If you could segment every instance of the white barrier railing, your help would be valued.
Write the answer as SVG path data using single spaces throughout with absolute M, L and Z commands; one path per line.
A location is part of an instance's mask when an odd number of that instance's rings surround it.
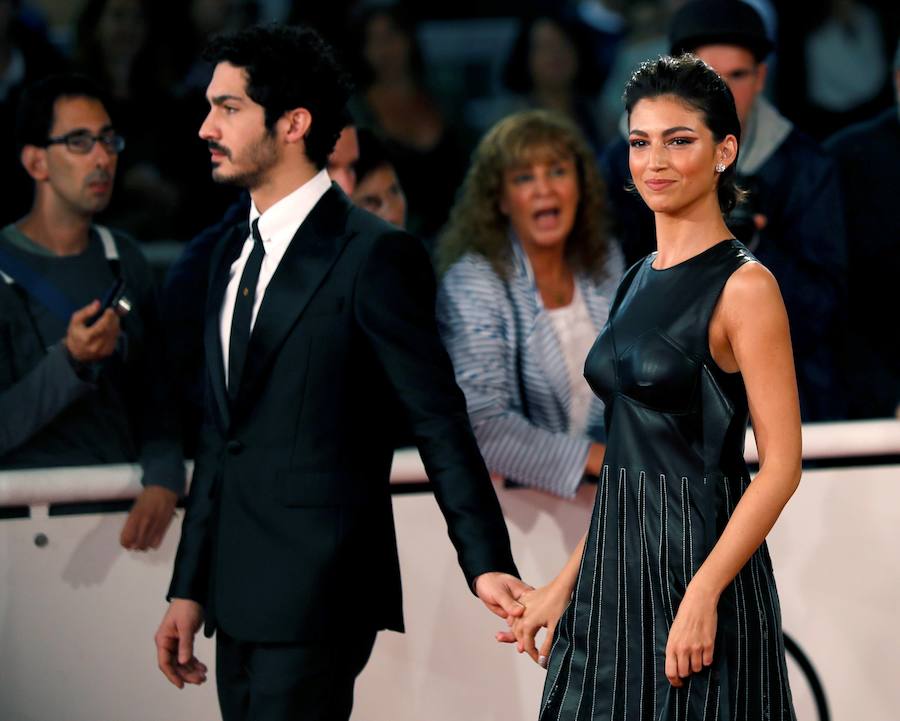
M 139 466 L 127 464 L 113 464 L 101 466 L 49 468 L 6 471 L 0 472 L 0 507 L 126 499 L 135 497 L 141 491 Z M 809 424 L 803 426 L 803 457 L 808 460 L 900 454 L 900 420 L 866 420 L 865 421 Z M 416 449 L 403 449 L 395 453 L 391 475 L 392 483 L 420 482 L 426 480 L 425 468 Z M 748 429 L 746 443 L 746 458 L 748 462 L 757 462 L 758 456 L 753 431 Z

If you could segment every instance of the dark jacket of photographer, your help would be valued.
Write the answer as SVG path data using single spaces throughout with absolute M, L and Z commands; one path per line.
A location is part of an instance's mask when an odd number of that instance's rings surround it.
M 139 461 L 143 468 L 143 485 L 161 485 L 181 494 L 184 476 L 178 439 L 162 371 L 162 337 L 150 268 L 134 243 L 118 234 L 114 238 L 119 261 L 111 261 L 97 232 L 93 230 L 88 248 L 77 256 L 59 257 L 38 246 L 11 225 L 0 230 L 0 245 L 5 254 L 30 268 L 67 297 L 76 309 L 104 296 L 119 272 L 125 282 L 125 294 L 132 304 L 132 311 L 121 319 L 121 332 L 115 353 L 102 362 L 83 366 L 73 362 L 62 342 L 69 322 L 51 311 L 26 291 L 22 284 L 5 278 L 0 281 L 0 468 L 46 467 Z

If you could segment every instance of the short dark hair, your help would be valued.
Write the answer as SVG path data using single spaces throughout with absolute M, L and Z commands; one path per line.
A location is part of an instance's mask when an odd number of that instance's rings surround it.
M 100 85 L 84 75 L 69 73 L 48 76 L 30 85 L 23 91 L 18 104 L 16 120 L 15 141 L 18 152 L 26 145 L 45 146 L 52 131 L 54 120 L 54 108 L 56 101 L 62 98 L 74 98 L 81 97 L 97 100 L 109 111 L 110 106 L 107 95 Z
M 355 166 L 357 183 L 361 182 L 364 178 L 374 171 L 384 167 L 394 168 L 394 164 L 385 145 L 376 135 L 373 131 L 367 128 L 358 128 L 357 134 L 359 149 L 359 158 Z
M 350 80 L 336 59 L 334 51 L 314 30 L 305 27 L 272 24 L 252 26 L 239 31 L 214 37 L 204 50 L 203 58 L 214 64 L 225 62 L 243 69 L 247 75 L 247 95 L 264 108 L 266 128 L 270 131 L 288 110 L 304 107 L 312 115 L 312 124 L 304 139 L 306 157 L 319 169 L 324 167 L 346 122 L 345 108 L 351 92 Z
M 721 142 L 728 134 L 733 135 L 740 142 L 741 128 L 732 93 L 723 79 L 708 65 L 694 55 L 684 54 L 677 57 L 661 56 L 656 59 L 644 61 L 633 74 L 626 85 L 623 100 L 629 118 L 634 107 L 641 99 L 650 99 L 662 96 L 673 96 L 701 113 L 716 142 Z M 719 176 L 717 189 L 719 205 L 723 213 L 728 213 L 743 199 L 744 193 L 735 183 L 737 156 Z

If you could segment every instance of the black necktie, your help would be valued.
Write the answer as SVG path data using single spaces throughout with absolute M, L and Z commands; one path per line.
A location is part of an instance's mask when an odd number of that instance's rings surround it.
M 251 230 L 254 242 L 253 248 L 243 271 L 236 296 L 232 320 L 229 353 L 228 394 L 232 402 L 236 399 L 246 358 L 251 331 L 251 321 L 258 280 L 262 262 L 265 252 L 258 228 L 258 217 L 251 223 Z

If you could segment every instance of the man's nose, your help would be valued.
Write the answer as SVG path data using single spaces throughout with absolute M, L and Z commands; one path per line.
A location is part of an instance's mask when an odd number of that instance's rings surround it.
M 214 137 L 215 133 L 214 125 L 211 119 L 212 115 L 211 109 L 205 118 L 199 129 L 198 134 L 201 139 L 206 140 Z
M 117 156 L 117 154 L 110 150 L 105 143 L 98 140 L 95 140 L 91 153 L 96 167 L 108 167 Z

